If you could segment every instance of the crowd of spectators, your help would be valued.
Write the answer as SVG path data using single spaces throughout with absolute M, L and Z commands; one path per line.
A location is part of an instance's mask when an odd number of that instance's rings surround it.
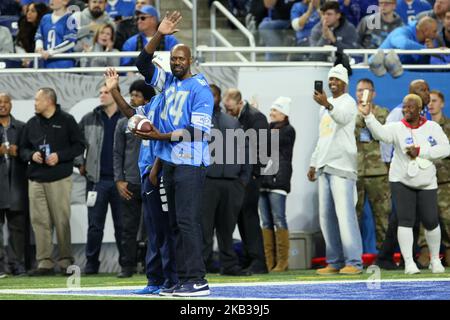
M 446 17 L 450 9 L 450 0 L 429 1 L 425 0 L 262 0 L 228 0 L 223 1 L 231 12 L 255 34 L 260 44 L 273 47 L 282 46 L 318 47 L 325 46 L 335 46 L 338 50 L 359 48 L 366 49 L 408 49 L 448 47 L 450 23 Z M 53 54 L 67 52 L 89 52 L 140 51 L 154 34 L 161 18 L 153 0 L 56 0 L 51 2 L 43 0 L 5 0 L 0 5 L 0 35 L 1 42 L 0 53 L 13 53 L 40 52 L 44 60 L 39 67 L 54 68 L 77 66 L 98 66 L 114 65 L 131 66 L 135 59 L 126 57 L 121 59 L 95 59 L 91 62 L 86 59 L 69 60 L 63 63 L 50 60 Z M 311 60 L 320 61 L 332 59 L 331 55 L 274 53 L 268 52 L 264 55 L 267 61 L 298 61 Z M 443 64 L 449 61 L 448 55 L 436 57 L 426 56 L 422 59 L 412 59 L 400 62 Z M 427 31 L 423 36 L 413 30 L 420 25 L 419 21 L 426 17 L 435 26 Z M 169 50 L 179 42 L 173 35 L 162 40 L 159 50 Z M 6 67 L 33 67 L 30 61 L 7 60 Z M 95 37 L 100 28 L 104 34 Z

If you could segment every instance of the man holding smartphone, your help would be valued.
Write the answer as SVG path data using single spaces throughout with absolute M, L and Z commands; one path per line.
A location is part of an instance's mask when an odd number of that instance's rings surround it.
M 348 72 L 340 63 L 328 72 L 329 88 L 333 96 L 328 99 L 324 92 L 315 91 L 313 98 L 320 106 L 319 140 L 311 157 L 310 167 L 307 177 L 311 181 L 318 179 L 319 189 L 319 210 L 320 224 L 326 245 L 326 251 L 327 267 L 316 271 L 320 275 L 327 275 L 340 273 L 350 275 L 362 273 L 362 242 L 355 209 L 356 199 L 357 161 L 357 148 L 354 134 L 357 111 L 356 101 L 345 91 L 348 84 Z
M 358 197 L 357 207 L 356 208 L 359 221 L 362 220 L 364 206 L 366 195 L 372 209 L 373 219 L 375 224 L 376 240 L 377 249 L 380 250 L 385 237 L 388 224 L 388 218 L 391 211 L 391 197 L 390 188 L 388 180 L 388 167 L 382 160 L 381 156 L 380 143 L 373 139 L 372 135 L 365 125 L 364 118 L 359 114 L 356 121 L 355 136 L 357 142 L 358 158 L 358 179 L 357 183 Z M 389 109 L 373 104 L 373 100 L 376 95 L 374 84 L 370 79 L 365 78 L 358 81 L 356 91 L 356 96 L 358 105 L 372 104 L 372 112 L 380 123 L 384 124 L 389 113 Z

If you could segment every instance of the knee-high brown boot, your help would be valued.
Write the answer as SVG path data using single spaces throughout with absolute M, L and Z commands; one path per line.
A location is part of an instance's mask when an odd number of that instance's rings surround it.
M 266 263 L 268 271 L 270 272 L 275 266 L 276 261 L 275 260 L 275 239 L 274 230 L 265 228 L 262 228 L 263 240 L 264 244 L 264 248 Z
M 276 257 L 277 263 L 275 267 L 272 271 L 275 272 L 282 272 L 287 270 L 288 268 L 289 249 L 290 245 L 289 240 L 289 233 L 288 229 L 277 229 L 275 234 L 276 236 Z

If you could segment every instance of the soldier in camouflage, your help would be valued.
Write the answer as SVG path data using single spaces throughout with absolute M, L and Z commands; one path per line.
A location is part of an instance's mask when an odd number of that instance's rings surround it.
M 371 206 L 375 225 L 377 248 L 380 249 L 384 239 L 388 225 L 388 219 L 391 209 L 391 196 L 388 178 L 388 166 L 381 160 L 380 143 L 372 138 L 370 131 L 366 128 L 364 120 L 362 116 L 358 114 L 356 122 L 355 133 L 357 143 L 358 157 L 358 179 L 357 183 L 358 199 L 356 210 L 360 221 L 361 221 L 366 195 Z M 375 90 L 373 82 L 369 79 L 360 79 L 357 85 L 356 94 L 358 104 L 363 103 L 363 93 L 365 89 L 369 90 L 368 102 L 370 103 L 375 96 Z M 380 123 L 384 124 L 389 113 L 388 109 L 373 105 L 372 112 Z
M 438 206 L 440 219 L 441 235 L 442 244 L 445 248 L 445 264 L 450 267 L 450 241 L 449 237 L 450 231 L 450 157 L 435 162 L 437 172 L 438 188 Z M 432 117 L 432 120 L 440 124 L 446 135 L 450 140 L 450 118 L 447 118 L 443 113 L 443 109 L 445 105 L 445 99 L 443 94 L 440 91 L 434 90 L 430 92 L 429 111 Z M 424 236 L 422 227 L 420 234 L 419 243 L 422 248 L 418 261 L 425 266 L 429 266 L 429 253 Z

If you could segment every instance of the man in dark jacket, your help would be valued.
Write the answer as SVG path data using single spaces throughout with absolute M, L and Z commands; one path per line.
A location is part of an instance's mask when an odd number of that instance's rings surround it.
M 122 233 L 122 216 L 120 210 L 120 197 L 114 182 L 113 155 L 114 134 L 117 123 L 123 116 L 120 112 L 111 94 L 105 85 L 100 88 L 100 99 L 101 105 L 97 107 L 83 117 L 79 124 L 82 133 L 86 141 L 86 145 L 87 149 L 84 157 L 80 157 L 76 159 L 76 164 L 80 169 L 80 174 L 86 176 L 87 180 L 86 190 L 88 194 L 87 204 L 88 208 L 88 221 L 89 225 L 88 229 L 86 249 L 86 259 L 85 274 L 98 274 L 100 263 L 99 259 L 103 237 L 104 228 L 109 204 L 111 209 L 115 233 L 116 244 L 119 252 L 119 264 L 123 266 Z
M 261 141 L 259 134 L 265 130 L 269 134 L 269 126 L 266 117 L 258 110 L 242 99 L 242 95 L 238 89 L 228 89 L 224 96 L 223 102 L 228 113 L 233 116 L 238 118 L 242 128 L 247 132 L 250 129 L 256 130 L 257 141 L 249 144 L 250 154 L 257 154 L 257 163 L 253 165 L 252 176 L 249 183 L 246 188 L 245 196 L 242 208 L 238 218 L 238 225 L 240 234 L 243 242 L 245 259 L 247 260 L 247 270 L 256 273 L 268 273 L 266 264 L 263 246 L 263 241 L 258 210 L 259 191 L 261 184 L 261 176 L 263 165 L 261 161 L 261 156 L 260 151 L 265 142 L 268 147 L 268 141 Z
M 204 200 L 202 210 L 203 244 L 203 255 L 208 272 L 212 272 L 212 254 L 214 230 L 215 228 L 219 247 L 221 274 L 239 276 L 252 274 L 241 269 L 238 258 L 233 248 L 233 234 L 244 198 L 245 188 L 249 181 L 252 168 L 250 164 L 239 164 L 238 157 L 247 151 L 247 144 L 245 150 L 239 149 L 239 145 L 235 140 L 233 144 L 227 135 L 227 131 L 239 129 L 240 125 L 239 121 L 231 116 L 221 112 L 220 107 L 221 91 L 216 85 L 210 85 L 214 98 L 214 107 L 212 121 L 213 137 L 218 136 L 223 138 L 218 142 L 213 140 L 210 146 L 211 157 L 215 160 L 207 169 L 207 174 L 204 191 Z M 233 151 L 235 156 L 232 163 L 227 162 L 226 155 Z M 233 150 L 227 150 L 226 146 L 232 146 Z M 214 142 L 218 143 L 213 150 Z
M 24 256 L 25 244 L 25 236 L 27 228 L 26 204 L 27 200 L 27 192 L 26 163 L 22 161 L 18 155 L 19 150 L 18 145 L 25 124 L 17 120 L 10 114 L 12 106 L 11 101 L 11 97 L 5 93 L 0 93 L 0 181 L 0 274 L 5 270 L 2 270 L 4 257 L 3 250 L 3 237 L 2 230 L 6 218 L 7 222 L 9 235 L 9 244 L 12 254 L 9 258 L 10 271 L 14 275 L 25 274 Z
M 52 236 L 55 227 L 59 250 L 58 264 L 63 274 L 65 274 L 67 267 L 73 263 L 71 244 L 70 216 L 70 201 L 72 185 L 71 175 L 73 171 L 73 159 L 84 151 L 83 137 L 75 120 L 71 115 L 63 111 L 57 103 L 56 92 L 50 88 L 42 88 L 37 91 L 35 98 L 35 107 L 36 115 L 27 122 L 20 142 L 20 155 L 23 160 L 29 162 L 28 171 L 30 211 L 31 224 L 34 230 L 36 245 L 36 259 L 39 267 L 29 275 L 53 275 L 55 262 L 52 258 L 53 249 Z
M 124 257 L 122 269 L 118 276 L 120 278 L 130 277 L 136 272 L 137 260 L 137 236 L 142 215 L 141 178 L 138 165 L 141 144 L 141 140 L 132 133 L 128 128 L 128 119 L 124 117 L 117 122 L 115 133 L 113 153 L 114 175 L 114 179 L 118 191 L 120 195 L 120 200 L 123 222 L 123 228 L 122 245 Z M 130 105 L 134 108 L 147 104 L 154 95 L 154 89 L 146 84 L 144 80 L 136 80 L 130 87 L 129 91 L 131 96 Z

